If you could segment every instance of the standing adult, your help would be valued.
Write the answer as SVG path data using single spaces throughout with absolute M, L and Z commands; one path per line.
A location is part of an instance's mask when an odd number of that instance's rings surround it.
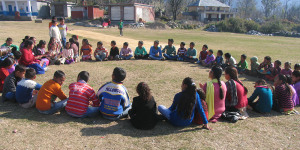
M 119 27 L 120 32 L 120 36 L 123 36 L 123 22 L 124 21 L 120 20 Z

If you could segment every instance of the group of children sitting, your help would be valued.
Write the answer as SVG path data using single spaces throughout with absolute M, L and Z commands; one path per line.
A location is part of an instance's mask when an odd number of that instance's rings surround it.
M 204 128 L 209 129 L 208 122 L 216 123 L 220 118 L 222 118 L 232 122 L 249 117 L 247 113 L 247 108 L 260 113 L 269 113 L 272 109 L 286 114 L 299 113 L 293 108 L 299 104 L 300 88 L 300 79 L 299 64 L 295 64 L 295 71 L 290 70 L 290 64 L 286 62 L 285 69 L 280 69 L 280 61 L 275 61 L 275 68 L 271 62 L 271 58 L 267 56 L 262 64 L 257 63 L 257 57 L 251 58 L 251 68 L 249 71 L 245 55 L 241 55 L 241 60 L 237 65 L 234 58 L 228 53 L 225 54 L 225 63 L 223 60 L 223 52 L 219 50 L 216 58 L 213 54 L 213 50 L 207 51 L 208 46 L 204 44 L 198 60 L 196 56 L 195 44 L 191 41 L 189 50 L 184 49 L 184 43 L 182 42 L 176 56 L 175 47 L 172 45 L 174 41 L 170 38 L 168 44 L 163 50 L 158 46 L 159 42 L 155 41 L 148 55 L 142 41 L 139 42 L 134 54 L 135 59 L 174 60 L 196 62 L 204 66 L 212 67 L 208 75 L 211 80 L 203 84 L 201 82 L 198 89 L 193 79 L 188 77 L 183 80 L 181 86 L 181 92 L 177 93 L 174 97 L 172 105 L 168 108 L 162 105 L 157 106 L 149 86 L 144 81 L 138 84 L 136 90 L 139 96 L 132 99 L 132 104 L 126 89 L 123 84 L 126 77 L 126 72 L 124 69 L 117 67 L 113 70 L 112 81 L 105 84 L 96 92 L 87 84 L 89 80 L 89 73 L 85 71 L 79 73 L 76 81 L 69 85 L 69 97 L 62 91 L 61 87 L 67 77 L 64 72 L 59 70 L 55 72 L 53 78 L 41 85 L 35 82 L 37 72 L 35 69 L 21 65 L 16 65 L 12 72 L 7 73 L 14 65 L 15 61 L 10 57 L 6 58 L 2 63 L 1 73 L 0 78 L 4 74 L 8 76 L 1 79 L 2 87 L 2 100 L 7 101 L 18 102 L 22 108 L 29 108 L 35 106 L 40 113 L 45 114 L 53 114 L 64 108 L 70 116 L 77 117 L 92 117 L 100 114 L 105 118 L 111 120 L 117 120 L 129 116 L 133 126 L 139 129 L 152 129 L 159 120 L 167 120 L 172 124 L 176 126 L 189 126 L 191 123 L 202 124 Z M 115 41 L 112 41 L 110 54 L 103 46 L 103 43 L 97 42 L 97 48 L 94 53 L 95 58 L 100 61 L 107 60 L 127 60 L 133 57 L 132 50 L 128 47 L 128 43 L 124 43 L 120 53 Z M 248 90 L 238 78 L 238 73 L 243 73 L 260 77 L 274 80 L 274 87 L 267 84 L 264 79 L 259 79 L 255 84 L 255 90 L 251 97 L 247 97 Z M 92 48 L 87 39 L 84 39 L 79 53 L 84 61 L 92 59 Z M 67 43 L 65 48 L 62 52 L 63 54 L 66 49 L 72 49 L 67 54 L 75 53 L 72 45 Z M 80 57 L 67 57 L 63 62 L 74 62 Z M 42 46 L 37 51 L 43 55 L 45 46 L 44 42 L 40 42 Z M 226 83 L 220 80 L 224 70 Z M 73 47 L 78 48 L 78 43 L 73 42 Z M 49 44 L 48 47 L 56 47 L 55 44 Z M 56 102 L 57 97 L 62 101 Z M 52 58 L 45 58 L 51 61 Z M 276 71 L 277 75 L 272 73 Z M 57 57 L 61 62 L 61 58 Z M 159 111 L 161 115 L 156 112 Z

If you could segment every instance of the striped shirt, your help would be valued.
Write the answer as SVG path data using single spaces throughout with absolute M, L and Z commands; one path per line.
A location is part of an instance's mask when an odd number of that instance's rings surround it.
M 89 101 L 92 101 L 94 107 L 98 107 L 100 105 L 100 101 L 98 100 L 94 91 L 93 88 L 88 85 L 85 81 L 81 80 L 78 81 L 69 85 L 70 92 L 69 93 L 69 99 L 65 108 L 69 115 L 77 117 L 82 117 L 86 112 L 89 105 Z
M 186 48 L 179 48 L 177 54 L 180 56 L 184 56 L 186 54 L 187 50 Z
M 294 108 L 294 104 L 293 102 L 291 92 L 290 94 L 287 90 L 287 87 L 283 84 L 276 86 L 275 89 L 274 96 L 274 100 L 277 102 L 280 109 L 284 109 L 282 110 L 285 111 L 292 110 Z

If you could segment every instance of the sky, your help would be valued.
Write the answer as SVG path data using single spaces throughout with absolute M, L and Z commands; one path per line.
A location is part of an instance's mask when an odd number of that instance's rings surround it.
M 300 5 L 300 0 L 290 0 L 289 5 Z M 257 6 L 259 9 L 262 8 L 261 0 L 256 0 L 257 4 Z M 235 7 L 236 6 L 236 2 L 239 0 L 234 0 L 234 2 L 233 6 Z M 287 0 L 280 0 L 282 4 L 285 4 L 285 1 Z

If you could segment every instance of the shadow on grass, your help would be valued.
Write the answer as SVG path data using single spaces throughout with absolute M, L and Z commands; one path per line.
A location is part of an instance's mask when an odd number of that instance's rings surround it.
M 120 134 L 124 136 L 137 137 L 135 138 L 144 137 L 151 137 L 158 136 L 175 134 L 179 133 L 192 132 L 203 130 L 201 126 L 196 125 L 192 125 L 188 127 L 175 127 L 168 123 L 163 121 L 164 122 L 159 122 L 154 129 L 148 130 L 142 130 L 136 129 L 131 125 L 129 120 L 119 120 L 117 124 L 107 127 L 93 127 L 85 128 L 81 129 L 82 136 L 105 136 L 113 134 Z

